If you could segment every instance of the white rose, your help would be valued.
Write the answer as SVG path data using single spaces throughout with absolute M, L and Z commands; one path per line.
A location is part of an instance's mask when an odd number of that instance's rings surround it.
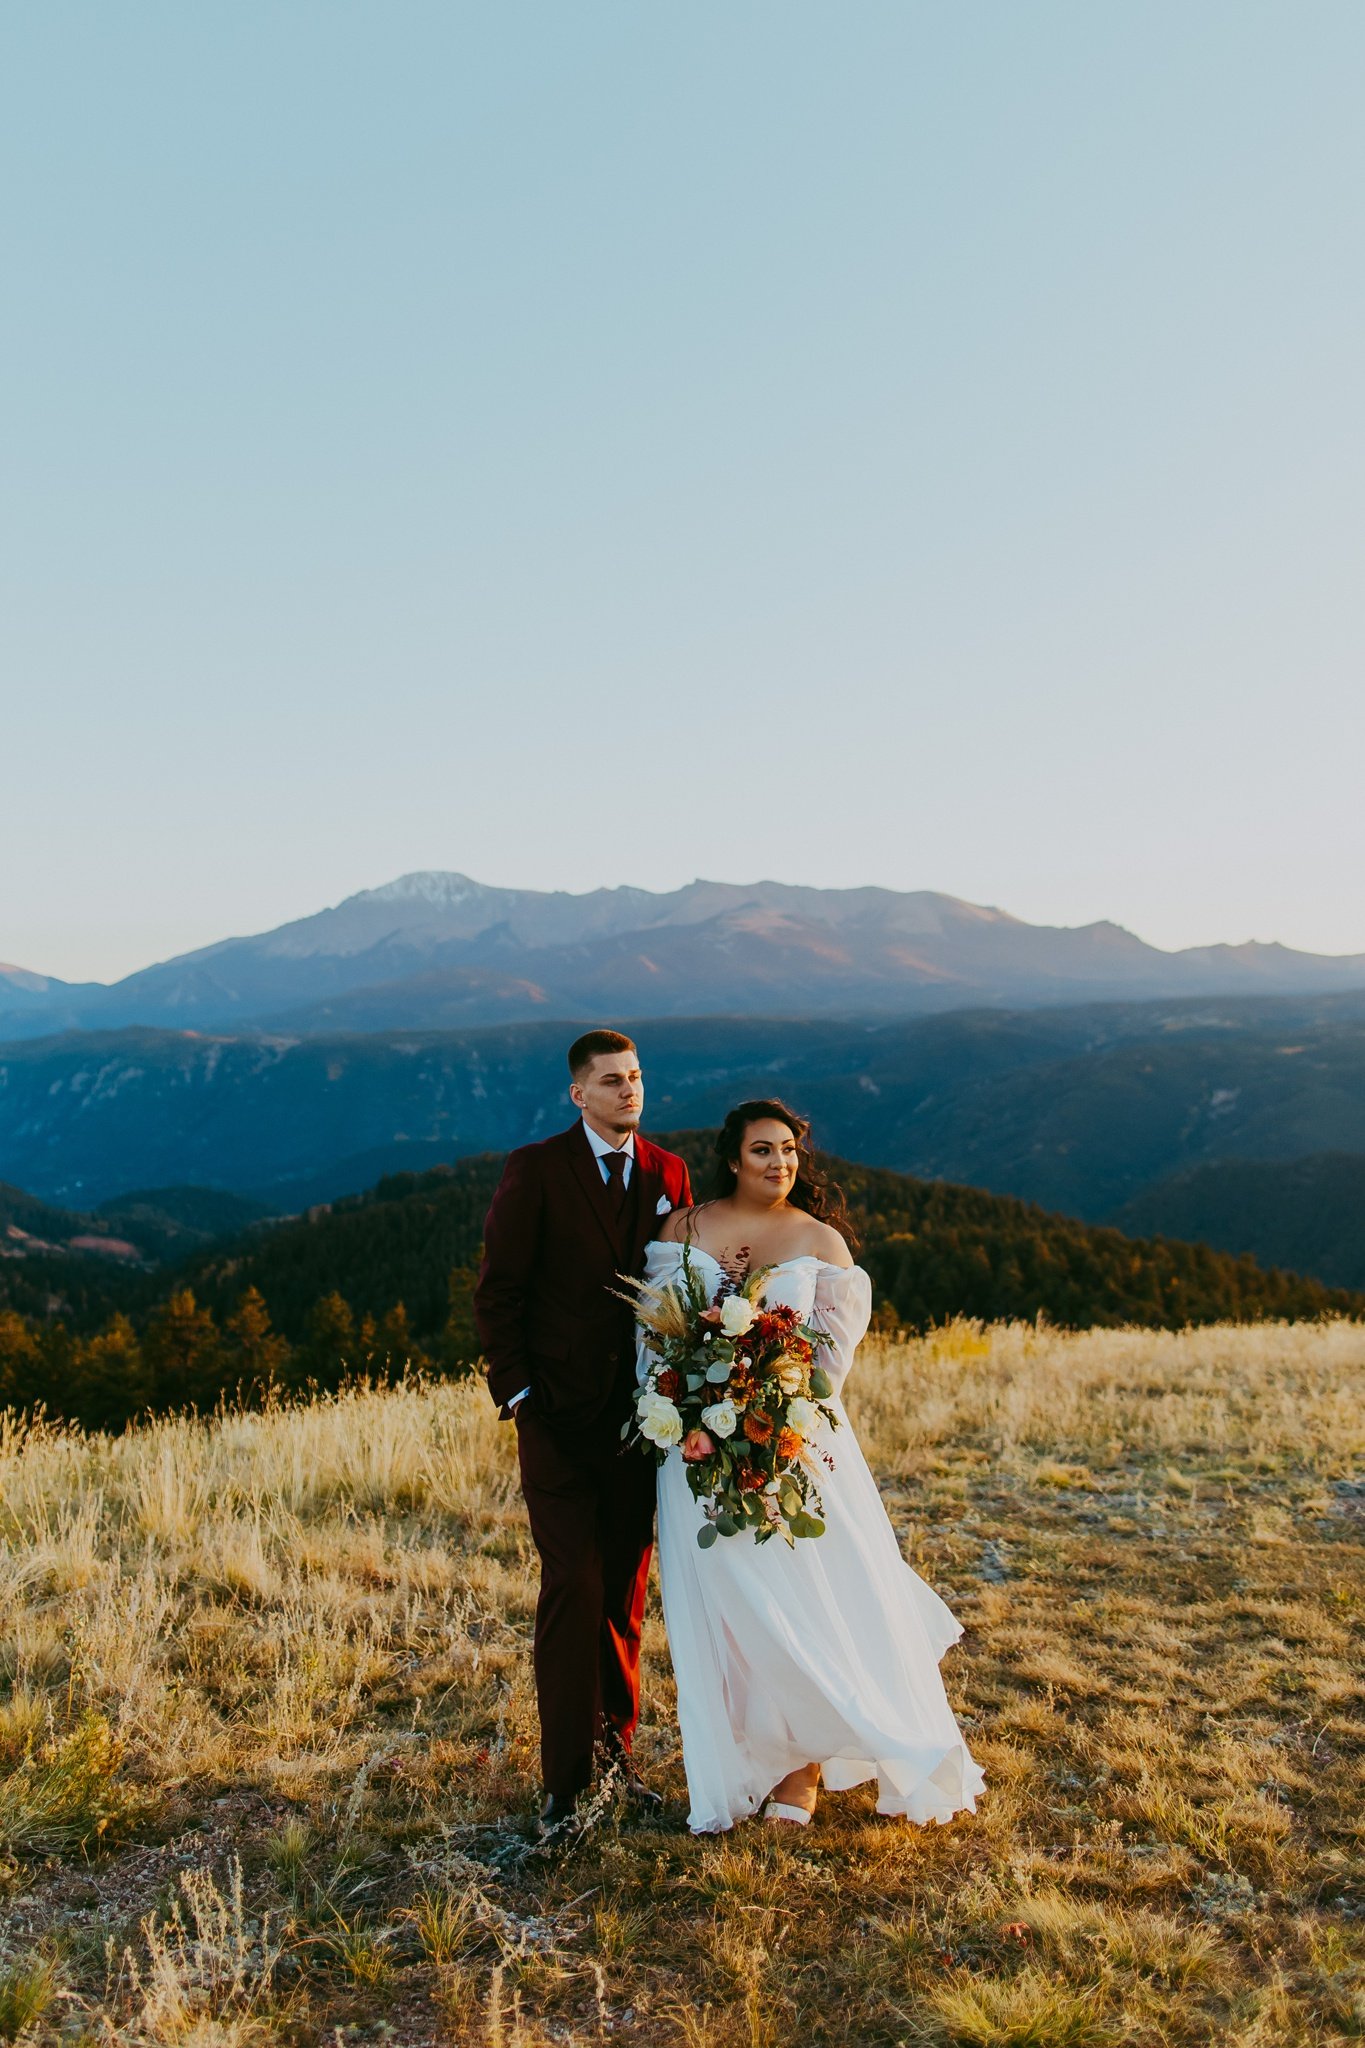
M 738 1421 L 738 1413 L 732 1400 L 726 1398 L 704 1409 L 701 1415 L 701 1423 L 712 1435 L 726 1440 L 734 1434 Z
M 725 1335 L 732 1338 L 741 1336 L 747 1332 L 755 1319 L 756 1312 L 752 1303 L 742 1295 L 735 1294 L 727 1297 L 721 1305 L 721 1327 Z
M 798 1397 L 789 1403 L 787 1411 L 787 1424 L 803 1436 L 809 1436 L 815 1432 L 821 1419 L 819 1411 L 814 1403 L 803 1397 Z
M 642 1435 L 658 1447 L 666 1449 L 680 1443 L 683 1432 L 682 1417 L 674 1403 L 654 1390 L 640 1397 L 637 1408 Z

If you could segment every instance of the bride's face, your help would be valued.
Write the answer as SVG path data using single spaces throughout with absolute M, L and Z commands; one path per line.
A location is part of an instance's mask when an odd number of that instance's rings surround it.
M 799 1160 L 797 1141 L 791 1129 L 777 1119 L 763 1119 L 747 1126 L 742 1139 L 736 1175 L 736 1194 L 745 1200 L 762 1205 L 776 1205 L 786 1200 L 796 1182 Z

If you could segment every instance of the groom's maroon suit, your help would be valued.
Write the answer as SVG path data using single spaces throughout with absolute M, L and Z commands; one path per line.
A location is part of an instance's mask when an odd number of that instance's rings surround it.
M 485 1222 L 485 1255 L 473 1303 L 493 1395 L 503 1417 L 515 1412 L 522 1486 L 542 1569 L 533 1648 L 546 1791 L 570 1799 L 589 1783 L 596 1741 L 605 1735 L 629 1751 L 638 1717 L 640 1637 L 653 1536 L 655 1466 L 637 1447 L 623 1452 L 620 1435 L 636 1380 L 632 1310 L 613 1294 L 621 1274 L 639 1274 L 665 1199 L 672 1208 L 692 1202 L 686 1164 L 636 1134 L 631 1178 L 623 1200 L 606 1184 L 581 1122 L 562 1134 L 511 1153 Z M 507 1405 L 526 1386 L 532 1391 L 512 1412 Z

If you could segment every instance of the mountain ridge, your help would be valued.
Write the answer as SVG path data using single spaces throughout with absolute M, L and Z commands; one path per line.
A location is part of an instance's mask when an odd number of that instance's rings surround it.
M 670 892 L 628 886 L 580 892 L 504 889 L 453 871 L 423 869 L 259 934 L 227 938 L 143 968 L 111 984 L 63 983 L 18 967 L 0 968 L 0 1039 L 136 1025 L 303 1031 L 490 1025 L 529 1017 L 877 1014 L 907 1016 L 945 1008 L 1365 988 L 1365 955 L 1317 955 L 1258 941 L 1164 951 L 1108 919 L 1074 927 L 1029 924 L 1006 911 L 933 890 L 897 891 L 875 885 L 833 890 L 771 881 L 737 884 L 699 879 Z

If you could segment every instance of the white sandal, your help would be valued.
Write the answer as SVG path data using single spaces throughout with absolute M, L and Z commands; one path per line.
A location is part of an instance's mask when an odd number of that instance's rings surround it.
M 789 1822 L 804 1826 L 809 1824 L 813 1818 L 813 1813 L 805 1808 L 797 1805 L 776 1801 L 770 1798 L 764 1804 L 762 1818 L 767 1821 Z

